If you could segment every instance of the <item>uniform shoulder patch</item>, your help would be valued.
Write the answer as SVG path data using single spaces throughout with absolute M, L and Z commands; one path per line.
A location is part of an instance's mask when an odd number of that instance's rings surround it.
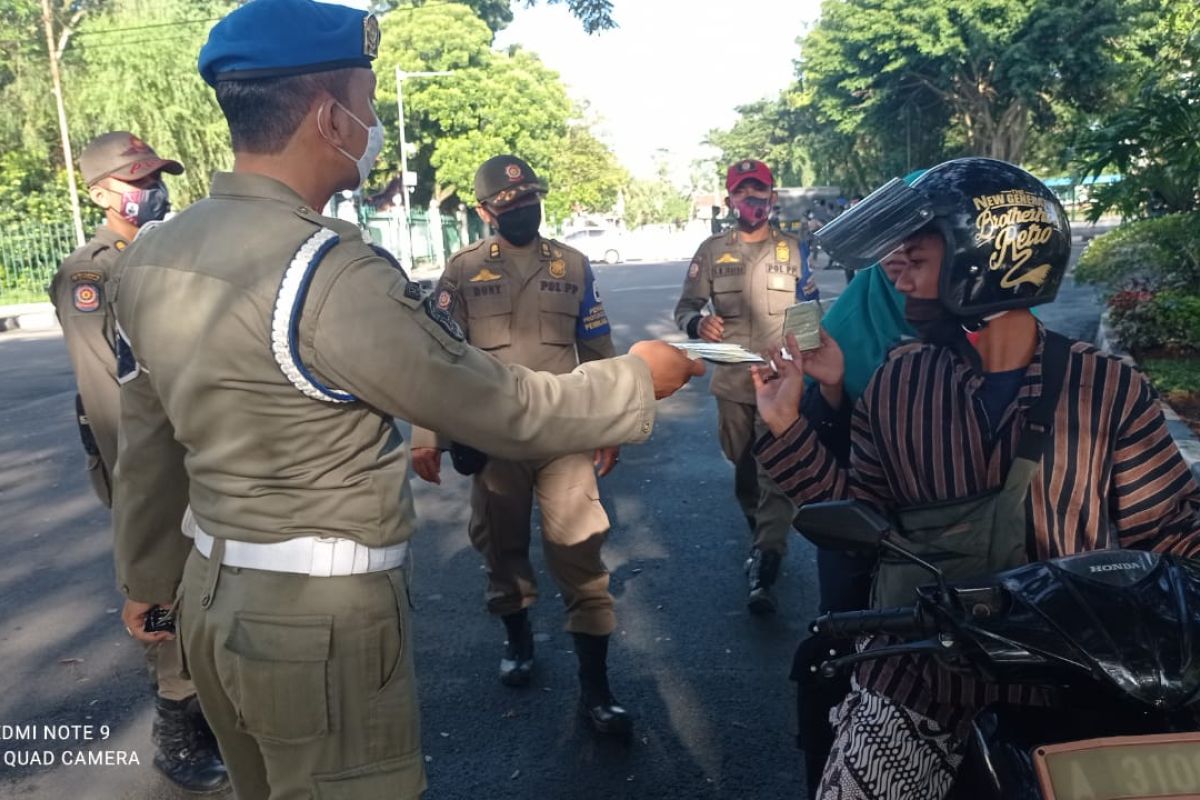
M 452 315 L 453 303 L 453 296 L 449 290 L 443 288 L 426 298 L 423 304 L 426 314 L 453 339 L 460 342 L 465 341 L 465 335 L 462 329 Z
M 85 313 L 91 313 L 99 310 L 101 303 L 101 283 L 94 281 L 82 280 L 73 283 L 72 292 L 72 299 L 73 307 L 78 311 Z

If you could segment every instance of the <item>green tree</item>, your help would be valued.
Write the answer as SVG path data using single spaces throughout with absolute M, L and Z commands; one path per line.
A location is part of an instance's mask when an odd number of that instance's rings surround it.
M 197 57 L 213 21 L 234 8 L 234 0 L 113 0 L 103 12 L 91 15 L 80 27 L 76 37 L 76 54 L 64 77 L 73 141 L 80 147 L 93 136 L 109 130 L 130 130 L 143 138 L 162 155 L 178 159 L 186 168 L 184 175 L 170 179 L 177 207 L 206 195 L 212 173 L 232 164 L 227 128 L 211 89 L 203 81 L 196 69 Z
M 1130 97 L 1081 136 L 1078 156 L 1079 170 L 1085 176 L 1097 176 L 1112 169 L 1121 173 L 1121 181 L 1094 189 L 1090 217 L 1096 219 L 1112 208 L 1129 218 L 1151 213 L 1185 212 L 1200 209 L 1200 6 L 1173 3 L 1165 8 L 1154 30 L 1158 62 L 1143 75 Z
M 571 13 L 579 19 L 588 34 L 616 27 L 610 0 L 545 0 L 549 4 L 566 3 Z M 494 32 L 505 28 L 513 19 L 510 0 L 456 0 L 468 7 Z M 383 0 L 376 7 L 381 11 L 423 6 L 430 0 Z M 525 7 L 531 7 L 537 4 L 538 0 L 524 0 Z M 440 3 L 446 0 L 436 0 Z
M 466 6 L 455 4 L 429 5 L 404 14 L 394 12 L 382 18 L 383 38 L 376 70 L 380 78 L 377 93 L 377 110 L 388 134 L 384 157 L 372 178 L 372 186 L 386 185 L 385 194 L 397 188 L 392 178 L 399 173 L 395 68 L 408 72 L 449 71 L 450 75 L 404 80 L 405 136 L 410 146 L 409 169 L 418 173 L 418 185 L 412 201 L 419 205 L 429 201 L 474 203 L 473 175 L 483 160 L 499 153 L 514 153 L 528 160 L 553 189 L 547 201 L 547 215 L 555 221 L 576 207 L 592 210 L 614 197 L 621 178 L 611 153 L 580 124 L 560 78 L 532 53 L 514 47 L 505 53 L 491 50 L 492 30 Z
M 737 107 L 739 118 L 729 130 L 710 130 L 704 142 L 721 150 L 720 163 L 726 165 L 745 158 L 756 158 L 764 161 L 773 169 L 778 185 L 801 185 L 804 181 L 804 163 L 803 152 L 794 132 L 796 123 L 794 110 L 788 107 L 786 95 L 773 99 L 765 99 Z
M 554 224 L 577 212 L 604 212 L 614 207 L 621 189 L 628 184 L 629 177 L 609 148 L 592 134 L 588 127 L 578 122 L 569 125 L 563 141 L 550 162 L 548 173 L 551 177 L 549 192 L 544 204 L 546 216 Z
M 691 203 L 670 180 L 666 163 L 660 163 L 657 176 L 654 180 L 635 179 L 630 182 L 625 193 L 625 224 L 629 229 L 649 224 L 683 224 L 691 217 Z

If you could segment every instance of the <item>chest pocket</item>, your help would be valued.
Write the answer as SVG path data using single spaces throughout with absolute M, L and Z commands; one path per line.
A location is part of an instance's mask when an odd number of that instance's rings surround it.
M 743 291 L 745 282 L 743 275 L 714 276 L 712 283 L 712 301 L 716 314 L 724 318 L 740 317 L 743 312 Z
M 776 315 L 783 314 L 788 307 L 796 302 L 796 277 L 793 275 L 777 273 L 770 273 L 767 278 L 768 311 L 770 315 Z
M 472 345 L 484 350 L 495 349 L 511 345 L 513 302 L 510 283 L 506 280 L 463 284 L 462 293 L 466 301 L 469 340 Z
M 579 312 L 581 287 L 575 293 L 543 291 L 539 291 L 539 321 L 541 341 L 546 344 L 561 345 L 570 345 L 575 342 L 576 328 Z M 564 287 L 569 285 L 564 283 Z

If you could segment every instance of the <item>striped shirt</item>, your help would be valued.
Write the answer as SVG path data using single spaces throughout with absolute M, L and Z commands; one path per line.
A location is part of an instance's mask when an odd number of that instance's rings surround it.
M 962 499 L 1001 487 L 1015 453 L 1026 413 L 1041 395 L 1044 330 L 1038 322 L 1038 343 L 1017 395 L 998 420 L 990 421 L 979 394 L 984 375 L 951 348 L 910 341 L 895 347 L 874 376 L 852 413 L 850 465 L 842 468 L 803 416 L 778 439 L 768 434 L 756 444 L 756 455 L 769 474 L 797 505 L 837 499 L 860 498 L 886 510 Z M 1139 371 L 1083 342 L 1072 342 L 1051 437 L 1026 499 L 1027 540 L 1037 544 L 1030 558 L 1049 559 L 1095 549 L 1122 547 L 1200 557 L 1200 490 L 1167 429 L 1156 394 Z M 1033 694 L 1017 687 L 985 686 L 963 674 L 948 672 L 927 657 L 899 657 L 863 664 L 859 682 L 945 724 L 962 721 L 957 709 L 982 707 L 1001 698 L 1013 702 L 1032 702 Z

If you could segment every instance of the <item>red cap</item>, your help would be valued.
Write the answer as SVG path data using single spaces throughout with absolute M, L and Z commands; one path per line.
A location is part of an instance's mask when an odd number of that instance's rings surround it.
M 756 179 L 768 187 L 773 187 L 774 181 L 772 172 L 765 163 L 751 159 L 747 159 L 730 166 L 727 171 L 726 184 L 727 191 L 732 192 L 744 181 L 750 179 Z

